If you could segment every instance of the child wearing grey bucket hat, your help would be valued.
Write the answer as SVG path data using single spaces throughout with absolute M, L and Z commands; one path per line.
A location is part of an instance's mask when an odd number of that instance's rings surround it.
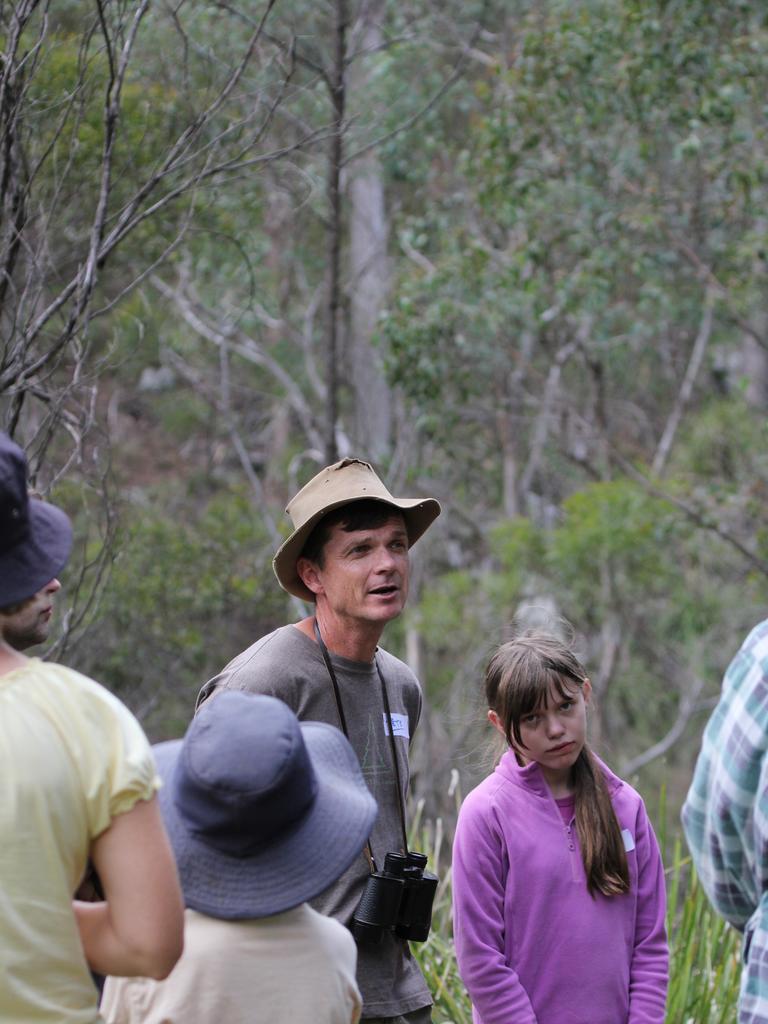
M 319 722 L 300 723 L 288 706 L 272 697 L 228 691 L 206 704 L 191 724 L 184 739 L 156 745 L 156 759 L 162 780 L 161 809 L 178 864 L 186 905 L 185 952 L 170 977 L 160 984 L 146 979 L 108 979 L 100 1012 L 109 1024 L 250 1024 L 354 1024 L 359 1018 L 362 1002 L 355 980 L 356 946 L 349 932 L 337 922 L 315 912 L 307 903 L 339 878 L 361 852 L 377 814 L 376 803 L 367 788 L 353 749 L 338 728 Z

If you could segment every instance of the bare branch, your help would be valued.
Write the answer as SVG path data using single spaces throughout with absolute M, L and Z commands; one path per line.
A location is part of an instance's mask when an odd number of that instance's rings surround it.
M 704 680 L 700 677 L 694 677 L 688 690 L 680 696 L 677 715 L 671 727 L 659 741 L 641 753 L 623 763 L 621 773 L 623 777 L 629 777 L 643 767 L 664 754 L 674 746 L 683 734 L 693 714 L 711 705 L 712 702 L 701 702 L 699 698 L 704 686 Z
M 697 526 L 718 536 L 724 543 L 733 548 L 754 568 L 764 575 L 768 576 L 768 562 L 751 550 L 735 536 L 721 527 L 714 519 L 711 513 L 697 508 L 678 497 L 658 487 L 628 460 L 609 442 L 612 458 L 625 474 L 642 486 L 647 493 L 668 503 L 680 511 Z
M 552 417 L 552 411 L 558 395 L 562 369 L 578 348 L 579 341 L 572 341 L 561 347 L 556 354 L 549 368 L 540 409 L 533 432 L 528 460 L 520 479 L 520 493 L 527 496 L 539 466 L 548 435 Z
M 377 137 L 351 154 L 345 157 L 342 164 L 344 168 L 366 154 L 411 128 L 428 113 L 437 106 L 454 85 L 460 80 L 464 73 L 468 62 L 467 52 L 463 51 L 459 57 L 452 72 L 426 103 L 412 115 L 392 130 Z
M 314 448 L 323 448 L 322 437 L 316 427 L 311 409 L 303 394 L 293 378 L 281 365 L 264 351 L 255 340 L 230 324 L 213 326 L 213 314 L 197 305 L 179 289 L 173 289 L 155 274 L 151 279 L 153 286 L 168 299 L 172 300 L 186 322 L 198 334 L 218 347 L 225 343 L 247 360 L 266 369 L 282 388 L 301 423 L 310 446 Z
M 251 486 L 256 507 L 269 535 L 274 548 L 278 548 L 283 539 L 270 512 L 261 482 L 253 467 L 243 440 L 236 427 L 236 422 L 231 403 L 230 374 L 227 343 L 225 339 L 219 347 L 221 379 L 221 394 L 220 409 L 227 424 L 231 440 L 246 478 Z M 291 602 L 297 614 L 302 618 L 305 614 L 305 604 L 297 597 L 291 595 Z
M 34 300 L 35 313 L 21 330 L 14 330 L 11 336 L 15 339 L 6 349 L 0 373 L 0 391 L 14 390 L 17 394 L 47 366 L 53 364 L 87 321 L 103 313 L 153 270 L 148 267 L 120 292 L 120 296 L 94 315 L 88 312 L 98 270 L 126 236 L 171 203 L 198 189 L 207 180 L 236 177 L 259 164 L 269 163 L 328 136 L 327 128 L 314 128 L 296 142 L 267 153 L 250 155 L 272 124 L 293 72 L 290 68 L 255 132 L 241 144 L 239 153 L 216 160 L 213 153 L 247 121 L 231 122 L 196 151 L 192 145 L 235 89 L 253 55 L 267 18 L 277 0 L 269 0 L 251 35 L 243 55 L 212 102 L 185 129 L 170 148 L 162 162 L 125 203 L 108 233 L 104 234 L 112 190 L 112 169 L 123 85 L 141 19 L 148 8 L 149 0 L 143 0 L 134 11 L 120 51 L 113 45 L 103 0 L 99 0 L 99 21 L 107 50 L 109 75 L 104 106 L 104 134 L 101 165 L 101 181 L 94 211 L 87 254 L 74 273 L 44 304 Z M 64 324 L 31 360 L 32 344 L 56 315 L 61 314 L 70 305 Z M 206 161 L 170 187 L 150 206 L 145 201 L 167 179 L 200 157 Z M 35 170 L 52 151 L 77 94 L 77 86 L 67 101 L 66 109 Z M 14 250 L 5 260 L 11 262 L 1 280 L 4 288 L 10 287 Z M 184 228 L 183 224 L 175 241 L 166 246 L 155 267 L 173 251 Z M 34 268 L 43 252 L 29 251 L 29 267 Z M 11 314 L 19 318 L 23 293 Z M 55 196 L 45 215 L 49 220 L 57 201 Z M 15 234 L 22 243 L 21 224 Z M 70 146 L 66 159 L 71 160 L 74 149 Z
M 764 349 L 768 349 L 768 338 L 742 315 L 732 308 L 730 291 L 718 278 L 711 267 L 698 253 L 689 242 L 679 236 L 664 218 L 660 218 L 658 226 L 688 263 L 695 268 L 700 279 L 704 282 L 714 295 L 722 300 L 730 320 Z M 623 187 L 633 195 L 640 197 L 645 195 L 641 187 L 625 178 L 622 182 Z
M 695 381 L 698 375 L 711 334 L 713 322 L 714 292 L 711 284 L 706 290 L 702 319 L 696 336 L 687 367 L 675 404 L 669 416 L 652 462 L 651 470 L 654 476 L 662 476 L 679 426 L 692 394 Z
M 762 574 L 768 576 L 768 562 L 753 551 L 736 536 L 722 527 L 716 520 L 712 511 L 698 508 L 657 485 L 620 452 L 617 446 L 610 438 L 603 422 L 597 425 L 599 437 L 607 452 L 611 461 L 628 477 L 640 485 L 646 493 L 663 501 L 676 508 L 697 526 L 717 536 L 728 546 L 734 549 L 750 565 Z M 587 468 L 584 460 L 577 460 L 579 464 Z

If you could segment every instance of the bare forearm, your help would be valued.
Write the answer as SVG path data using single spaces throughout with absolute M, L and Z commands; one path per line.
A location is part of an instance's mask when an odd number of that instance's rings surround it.
M 169 974 L 179 957 L 180 949 L 178 942 L 172 941 L 162 945 L 141 934 L 119 934 L 111 917 L 109 904 L 105 902 L 90 903 L 74 900 L 73 907 L 86 959 L 91 969 L 100 974 L 120 976 L 145 976 L 160 980 Z

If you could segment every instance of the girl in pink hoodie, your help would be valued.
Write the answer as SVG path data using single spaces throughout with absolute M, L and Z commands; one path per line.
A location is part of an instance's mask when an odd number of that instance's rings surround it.
M 664 879 L 659 849 L 641 797 L 597 758 L 586 744 L 586 719 L 592 686 L 577 658 L 561 641 L 544 633 L 528 632 L 503 645 L 492 657 L 485 676 L 489 719 L 510 745 L 493 773 L 466 797 L 459 816 L 453 854 L 454 928 L 459 970 L 473 1003 L 475 1024 L 663 1024 L 668 973 Z

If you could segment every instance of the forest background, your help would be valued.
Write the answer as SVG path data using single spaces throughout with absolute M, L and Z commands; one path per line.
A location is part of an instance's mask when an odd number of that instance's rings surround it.
M 596 748 L 656 806 L 663 786 L 673 826 L 725 667 L 751 626 L 764 617 L 768 591 L 768 340 L 766 243 L 768 11 L 749 0 L 462 0 L 257 0 L 205 3 L 194 0 L 0 0 L 0 425 L 27 448 L 35 487 L 70 511 L 78 533 L 54 640 L 47 654 L 100 679 L 131 706 L 156 741 L 184 732 L 200 685 L 255 638 L 304 611 L 275 584 L 270 557 L 289 530 L 284 503 L 321 466 L 346 454 L 370 459 L 395 494 L 438 496 L 445 512 L 415 550 L 408 611 L 387 629 L 385 644 L 411 664 L 425 686 L 425 710 L 414 750 L 413 791 L 425 817 L 450 832 L 457 802 L 493 761 L 480 693 L 484 662 L 515 620 L 571 623 L 597 696 L 591 734 Z

